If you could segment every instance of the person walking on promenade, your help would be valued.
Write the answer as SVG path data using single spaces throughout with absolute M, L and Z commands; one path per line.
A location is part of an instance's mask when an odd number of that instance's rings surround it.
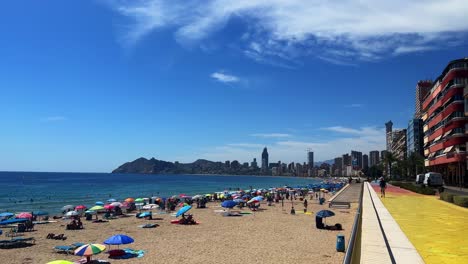
M 386 182 L 384 178 L 382 177 L 381 176 L 379 185 L 381 189 L 381 197 L 384 197 L 385 199 L 385 191 L 387 183 Z

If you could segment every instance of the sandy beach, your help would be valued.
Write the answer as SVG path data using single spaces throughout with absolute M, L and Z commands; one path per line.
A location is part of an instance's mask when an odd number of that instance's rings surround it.
M 125 234 L 134 238 L 136 242 L 120 247 L 146 251 L 142 258 L 120 259 L 109 259 L 105 252 L 92 257 L 114 263 L 237 263 L 241 261 L 247 263 L 310 263 L 314 261 L 321 263 L 341 263 L 345 253 L 336 252 L 336 234 L 344 234 L 347 244 L 355 214 L 356 204 L 350 209 L 332 209 L 336 215 L 325 220 L 327 224 L 341 223 L 344 230 L 338 231 L 318 230 L 315 226 L 315 213 L 323 209 L 329 209 L 327 204 L 319 205 L 316 200 L 309 201 L 308 210 L 311 214 L 302 214 L 303 203 L 299 200 L 294 201 L 297 215 L 290 215 L 291 201 L 286 202 L 283 211 L 280 202 L 269 206 L 263 201 L 260 211 L 238 217 L 225 217 L 214 211 L 223 209 L 218 202 L 209 202 L 206 209 L 193 209 L 189 211 L 200 224 L 190 226 L 170 224 L 175 217 L 167 214 L 157 214 L 157 210 L 153 211 L 153 220 L 138 219 L 134 217 L 120 218 L 104 223 L 92 223 L 84 220 L 84 230 L 65 230 L 66 221 L 59 220 L 55 223 L 35 225 L 35 231 L 23 233 L 25 237 L 34 236 L 37 243 L 31 247 L 12 249 L 0 249 L 1 263 L 28 263 L 41 264 L 60 259 L 75 261 L 82 258 L 78 256 L 55 253 L 53 247 L 60 245 L 69 245 L 75 242 L 92 243 L 101 243 L 110 236 L 117 234 Z M 48 233 L 63 234 L 67 237 L 66 241 L 46 239 Z M 159 227 L 146 229 L 137 226 L 153 222 Z M 250 211 L 247 207 L 244 212 Z

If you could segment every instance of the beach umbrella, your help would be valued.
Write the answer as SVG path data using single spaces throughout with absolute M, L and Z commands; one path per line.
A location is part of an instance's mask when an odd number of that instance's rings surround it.
M 140 213 L 138 216 L 138 218 L 142 218 L 151 216 L 153 214 L 150 212 L 142 212 L 144 213 Z
M 187 205 L 179 209 L 177 213 L 176 212 L 176 217 L 177 217 L 185 213 L 191 209 L 193 207 L 189 205 Z
M 113 208 L 115 207 L 110 204 L 106 204 L 108 205 L 104 205 L 104 207 L 106 210 L 110 210 L 115 209 Z
M 251 198 L 259 201 L 263 201 L 261 200 L 265 199 L 261 196 L 257 196 L 253 198 Z
M 116 202 L 117 200 L 113 198 L 109 199 L 108 198 L 107 202 L 110 203 Z
M 70 211 L 66 213 L 65 216 L 75 216 L 79 215 L 79 212 L 75 211 Z
M 205 194 L 206 197 L 211 197 L 213 195 L 211 194 Z
M 8 212 L 2 212 L 4 213 L 0 213 L 0 218 L 7 217 L 15 216 L 13 215 L 15 214 Z
M 144 199 L 142 198 L 138 198 L 133 201 L 136 203 L 143 203 L 144 201 Z
M 34 211 L 33 214 L 37 216 L 44 216 L 49 215 L 49 213 L 45 211 Z
M 80 256 L 86 256 L 87 258 L 87 262 L 89 262 L 91 256 L 100 253 L 106 249 L 106 246 L 101 244 L 86 244 L 78 248 L 74 251 L 74 254 Z
M 65 211 L 70 209 L 74 209 L 74 206 L 72 205 L 66 205 L 62 207 L 62 211 Z
M 75 207 L 75 210 L 83 210 L 87 208 L 85 205 L 79 205 Z
M 46 264 L 73 264 L 73 262 L 66 260 L 57 260 L 49 262 Z
M 31 213 L 25 212 L 21 212 L 23 213 L 19 213 L 16 217 L 22 219 L 28 219 L 32 218 L 32 217 Z
M 126 208 L 130 207 L 130 206 L 129 202 L 124 202 L 120 204 L 122 205 L 119 207 Z
M 243 199 L 247 199 L 251 197 L 250 195 L 246 194 L 242 196 Z
M 134 242 L 134 239 L 126 235 L 121 234 L 117 234 L 117 235 L 112 236 L 105 240 L 104 243 L 105 244 L 110 245 L 114 245 L 129 244 Z
M 114 202 L 109 205 L 111 205 L 115 207 L 121 207 L 123 204 L 119 202 Z
M 143 205 L 142 209 L 147 210 L 149 210 L 159 208 L 159 205 L 155 204 L 148 204 L 144 206 Z
M 316 216 L 322 218 L 330 217 L 335 215 L 335 213 L 329 210 L 322 210 L 318 212 L 317 212 Z
M 94 204 L 97 205 L 103 206 L 104 204 L 104 202 L 100 201 L 98 201 Z
M 232 200 L 225 200 L 227 201 L 223 201 L 221 204 L 222 207 L 227 208 L 231 208 L 235 207 L 238 203 Z
M 124 201 L 128 203 L 131 203 L 135 201 L 135 199 L 133 198 L 126 198 Z
M 97 205 L 92 207 L 88 210 L 95 211 L 104 210 L 104 207 L 102 206 Z
M 194 199 L 199 199 L 203 197 L 202 195 L 196 195 L 191 198 L 193 199 L 196 200 Z
M 248 204 L 253 203 L 259 203 L 260 201 L 256 199 L 253 198 L 251 199 L 247 202 Z
M 24 219 L 23 217 L 23 219 L 13 218 L 14 219 L 3 220 L 5 221 L 0 221 L 0 225 L 7 225 L 12 224 L 25 222 L 29 221 L 28 219 Z
M 88 211 L 85 211 L 86 214 L 96 214 L 96 211 L 86 210 Z

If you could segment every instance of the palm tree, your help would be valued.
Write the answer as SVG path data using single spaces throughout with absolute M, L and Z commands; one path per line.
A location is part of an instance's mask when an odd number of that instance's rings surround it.
M 397 160 L 395 156 L 390 152 L 386 152 L 386 155 L 384 157 L 384 162 L 388 168 L 388 175 L 391 179 L 392 173 L 392 164 Z

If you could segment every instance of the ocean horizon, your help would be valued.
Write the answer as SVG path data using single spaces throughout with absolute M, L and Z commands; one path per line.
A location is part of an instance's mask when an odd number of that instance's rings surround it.
M 25 212 L 40 210 L 55 214 L 60 213 L 63 206 L 68 204 L 75 205 L 83 204 L 89 207 L 94 205 L 96 201 L 105 201 L 111 198 L 122 200 L 128 197 L 136 198 L 157 196 L 166 197 L 183 193 L 189 195 L 212 193 L 217 191 L 255 188 L 254 189 L 284 186 L 303 186 L 320 182 L 324 179 L 316 178 L 248 175 L 175 174 L 123 174 L 101 173 L 59 172 L 0 172 L 0 183 L 4 190 L 0 195 L 0 212 Z

